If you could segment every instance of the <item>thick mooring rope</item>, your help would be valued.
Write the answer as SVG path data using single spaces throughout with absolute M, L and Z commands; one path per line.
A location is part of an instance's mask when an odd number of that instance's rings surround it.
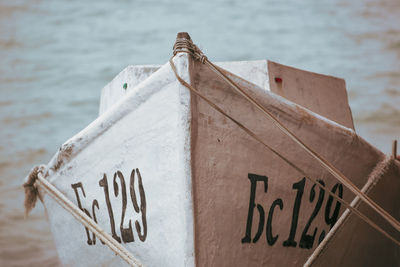
M 73 215 L 75 219 L 76 219 L 91 231 L 109 247 L 114 252 L 118 255 L 130 265 L 136 267 L 142 267 L 143 265 L 124 247 L 105 231 L 92 219 L 80 209 L 46 179 L 43 177 L 44 165 L 33 168 L 28 177 L 27 182 L 24 183 L 25 193 L 25 205 L 26 215 L 35 205 L 38 194 L 38 190 L 36 186 L 38 186 L 42 189 L 66 210 Z
M 227 76 L 216 66 L 208 60 L 208 59 L 196 45 L 190 40 L 179 38 L 179 45 L 174 45 L 174 55 L 180 52 L 187 53 L 193 56 L 195 60 L 199 60 L 211 68 L 218 76 L 222 78 L 241 95 L 245 98 L 258 109 L 279 128 L 282 132 L 293 140 L 316 160 L 338 180 L 342 183 L 351 191 L 365 203 L 378 213 L 382 217 L 393 226 L 396 230 L 400 232 L 400 223 L 353 184 L 350 180 L 346 177 L 329 162 L 316 152 L 309 147 L 287 128 L 270 112 L 262 106 Z M 252 137 L 274 153 L 292 167 L 298 171 L 308 179 L 327 192 L 338 201 L 345 205 L 349 209 L 372 227 L 400 246 L 400 242 L 395 239 L 371 220 L 348 203 L 329 191 L 322 185 L 308 175 L 302 170 L 264 142 L 258 136 L 235 119 L 230 116 L 206 97 L 200 93 L 197 89 L 190 85 L 181 78 L 177 72 L 171 57 L 169 62 L 174 73 L 179 82 L 204 100 L 215 109 L 232 121 Z M 394 160 L 390 159 L 391 160 L 387 161 L 389 165 Z

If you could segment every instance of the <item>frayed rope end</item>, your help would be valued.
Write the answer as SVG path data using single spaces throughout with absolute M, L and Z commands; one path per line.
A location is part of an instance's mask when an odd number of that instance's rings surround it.
M 39 172 L 43 172 L 44 168 L 43 164 L 42 166 L 37 166 L 32 169 L 30 173 L 27 177 L 25 182 L 23 185 L 25 193 L 24 208 L 25 206 L 25 218 L 27 218 L 31 210 L 35 207 L 39 193 L 38 190 L 35 185 L 36 180 Z

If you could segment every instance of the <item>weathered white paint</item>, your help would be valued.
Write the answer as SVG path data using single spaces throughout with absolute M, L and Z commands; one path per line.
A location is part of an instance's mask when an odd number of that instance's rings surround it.
M 110 107 L 114 104 L 120 99 L 124 96 L 132 89 L 147 78 L 161 67 L 161 65 L 130 65 L 123 70 L 108 84 L 102 89 L 101 94 L 99 111 L 99 115 L 101 115 Z M 126 82 L 126 89 L 123 87 Z
M 258 60 L 254 61 L 247 61 L 225 62 L 219 62 L 215 64 L 221 67 L 249 82 L 250 82 L 267 91 L 270 91 L 268 71 L 268 67 L 267 60 Z
M 193 213 L 191 193 L 190 144 L 189 124 L 190 120 L 190 94 L 176 79 L 169 65 L 166 64 L 153 74 L 151 79 L 144 81 L 106 112 L 82 131 L 65 143 L 49 164 L 47 178 L 73 202 L 78 203 L 71 184 L 82 182 L 86 196 L 78 189 L 83 208 L 87 209 L 92 216 L 92 200 L 97 199 L 99 208 L 95 208 L 98 224 L 111 234 L 110 222 L 103 188 L 98 185 L 105 172 L 108 178 L 109 195 L 113 211 L 117 236 L 121 236 L 120 229 L 122 203 L 120 182 L 117 178 L 119 195 L 115 198 L 113 183 L 113 173 L 119 170 L 124 175 L 127 189 L 127 206 L 124 228 L 128 227 L 129 220 L 131 220 L 135 242 L 123 244 L 146 266 L 194 266 Z M 42 192 L 54 238 L 61 262 L 67 266 L 120 266 L 126 264 L 107 247 L 96 240 L 96 245 L 88 246 L 85 228 L 48 196 Z M 129 195 L 129 179 L 133 168 L 138 168 L 142 176 L 147 205 L 147 239 L 143 242 L 139 240 L 134 221 L 138 220 L 142 228 L 141 214 L 135 212 Z M 173 59 L 181 76 L 189 82 L 187 54 L 181 54 Z M 140 206 L 140 200 L 136 176 L 136 195 Z
M 134 66 L 128 66 L 122 71 L 108 84 L 101 91 L 99 115 L 101 115 L 131 90 L 137 90 L 133 88 L 160 68 L 160 65 L 136 65 Z M 247 61 L 225 62 L 220 62 L 214 63 L 217 65 L 248 81 L 249 81 L 270 92 L 267 60 L 258 60 L 256 61 Z M 128 85 L 124 90 L 124 84 Z

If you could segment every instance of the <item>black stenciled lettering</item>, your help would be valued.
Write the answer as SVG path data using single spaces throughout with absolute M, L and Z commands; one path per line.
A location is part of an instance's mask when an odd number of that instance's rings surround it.
M 259 239 L 260 238 L 263 231 L 264 224 L 265 222 L 265 213 L 263 207 L 259 204 L 257 204 L 257 208 L 260 215 L 260 219 L 257 232 L 253 239 L 253 243 L 256 243 Z
M 133 242 L 134 240 L 133 232 L 132 227 L 131 220 L 129 220 L 129 226 L 130 227 L 126 228 L 123 227 L 126 209 L 127 204 L 126 187 L 125 180 L 123 174 L 119 171 L 118 171 L 114 174 L 113 181 L 114 193 L 115 197 L 117 197 L 119 193 L 119 189 L 117 181 L 117 177 L 119 178 L 121 185 L 122 205 L 122 211 L 121 218 L 120 229 L 122 240 L 126 243 Z
M 84 213 L 90 217 L 92 217 L 91 216 L 88 210 L 82 207 L 78 191 L 78 188 L 80 188 L 84 197 L 86 197 L 84 189 L 81 182 L 73 184 L 71 184 L 71 186 L 75 193 L 79 209 L 81 209 Z M 95 243 L 95 239 L 94 241 L 91 239 L 89 230 L 86 226 L 85 229 L 87 237 L 87 242 L 90 246 L 91 245 Z M 93 233 L 93 237 L 94 239 L 94 235 Z
M 102 179 L 100 180 L 99 181 L 99 186 L 102 187 L 103 187 L 104 191 L 107 208 L 109 215 L 111 227 L 112 237 L 117 241 L 120 243 L 121 243 L 121 238 L 116 234 L 114 217 L 112 207 L 110 201 L 108 186 L 108 183 L 106 174 L 104 174 Z
M 95 198 L 94 201 L 92 203 L 92 209 L 93 219 L 97 224 L 97 219 L 95 211 L 95 207 L 96 207 L 98 211 L 99 209 L 99 205 L 97 200 Z M 93 233 L 93 244 L 96 244 L 96 237 Z M 102 244 L 105 244 L 101 239 L 100 240 Z
M 337 200 L 336 205 L 332 214 L 332 216 L 330 216 L 331 208 L 332 208 L 333 198 L 330 194 L 328 199 L 325 210 L 325 222 L 332 228 L 336 222 L 338 218 L 341 206 L 341 203 L 338 201 Z M 335 194 L 336 192 L 337 191 L 338 191 L 338 195 L 341 199 L 343 196 L 343 185 L 341 184 L 337 184 L 332 188 L 331 192 Z
M 280 206 L 279 207 L 281 211 L 283 208 L 283 203 L 282 199 L 278 198 L 272 204 L 269 211 L 268 216 L 266 228 L 266 235 L 267 241 L 270 246 L 273 246 L 277 240 L 279 236 L 280 235 L 273 236 L 272 229 L 272 222 L 274 210 L 276 206 Z
M 324 198 L 325 191 L 321 188 L 320 188 L 318 200 L 314 209 L 302 233 L 302 234 L 299 245 L 302 248 L 311 249 L 313 246 L 316 234 L 318 230 L 316 226 L 312 235 L 307 234 L 308 230 L 319 211 L 322 205 Z M 314 184 L 311 189 L 310 194 L 310 202 L 313 202 L 315 197 L 315 190 L 316 184 Z M 321 185 L 325 186 L 325 184 L 322 180 L 318 180 L 318 181 Z
M 255 204 L 255 197 L 257 182 L 260 182 L 259 181 L 264 183 L 264 191 L 266 194 L 268 187 L 268 177 L 249 173 L 248 177 L 251 183 L 250 192 L 249 208 L 248 213 L 246 227 L 246 231 L 245 235 L 240 242 L 245 243 L 250 243 L 251 241 L 251 231 L 253 219 Z M 257 242 L 257 241 L 261 235 L 263 230 L 264 222 L 265 217 L 264 210 L 261 205 L 257 205 L 257 208 L 260 216 L 260 220 L 258 230 L 254 239 L 253 238 L 253 243 Z
M 292 218 L 290 232 L 289 236 L 287 240 L 283 242 L 283 246 L 288 247 L 296 247 L 298 242 L 294 241 L 294 240 L 296 233 L 298 221 L 300 207 L 303 193 L 304 193 L 305 179 L 305 177 L 298 182 L 293 184 L 292 188 L 297 190 L 296 198 L 294 204 Z
M 142 177 L 138 168 L 132 170 L 130 178 L 130 194 L 132 203 L 136 212 L 138 213 L 140 212 L 142 216 L 140 217 L 142 218 L 143 234 L 141 231 L 141 227 L 138 221 L 136 219 L 135 224 L 136 230 L 141 241 L 144 242 L 147 236 L 147 229 L 146 208 L 146 199 L 143 184 Z M 135 171 L 136 171 L 138 178 L 139 191 L 140 199 L 140 210 L 138 203 L 135 191 Z

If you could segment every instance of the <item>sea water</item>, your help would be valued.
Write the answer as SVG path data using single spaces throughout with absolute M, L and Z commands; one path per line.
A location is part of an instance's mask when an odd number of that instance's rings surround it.
M 97 117 L 101 88 L 125 67 L 130 64 L 164 64 L 169 59 L 177 31 L 187 31 L 212 61 L 222 61 L 268 59 L 299 68 L 345 78 L 349 94 L 349 100 L 358 134 L 386 153 L 390 152 L 392 139 L 400 139 L 400 2 L 396 0 L 365 0 L 355 1 L 341 0 L 319 1 L 237 1 L 233 0 L 173 1 L 134 0 L 100 1 L 0 0 L 0 266 L 50 266 L 59 265 L 56 252 L 43 207 L 39 203 L 28 219 L 24 220 L 22 179 L 34 164 L 47 163 L 62 143 L 82 129 Z

